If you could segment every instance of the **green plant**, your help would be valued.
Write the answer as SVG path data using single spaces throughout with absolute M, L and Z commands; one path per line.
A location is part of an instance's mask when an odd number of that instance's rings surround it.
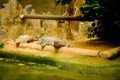
M 4 47 L 4 43 L 2 42 L 0 42 L 0 48 L 3 48 Z
M 100 5 L 98 1 L 99 0 L 95 0 L 89 1 L 91 0 L 86 0 L 86 3 L 81 5 L 80 10 L 83 15 L 84 13 L 84 18 L 88 19 L 87 20 L 91 19 L 89 20 L 100 19 L 103 15 L 101 11 L 103 8 L 104 7 Z
M 81 13 L 85 16 L 84 17 L 83 19 L 86 21 L 90 21 L 99 20 L 101 21 L 101 25 L 96 25 L 96 28 L 93 26 L 90 31 L 95 33 L 94 34 L 94 35 L 98 35 L 97 36 L 102 38 L 103 39 L 116 40 L 120 40 L 119 29 L 120 31 L 120 13 L 119 11 L 120 9 L 118 8 L 119 4 L 119 0 L 115 0 L 114 2 L 109 0 L 85 0 L 85 4 L 82 4 L 80 8 Z M 92 35 L 93 37 L 93 34 Z

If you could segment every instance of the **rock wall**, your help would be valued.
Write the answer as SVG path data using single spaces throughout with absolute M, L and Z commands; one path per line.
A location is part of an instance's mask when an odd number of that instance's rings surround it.
M 66 27 L 68 26 L 68 23 L 64 22 L 66 23 L 61 23 L 59 24 L 57 21 L 53 20 L 55 21 L 47 20 L 34 20 L 30 19 L 29 21 L 29 19 L 25 20 L 24 25 L 18 24 L 20 23 L 19 18 L 16 17 L 20 16 L 18 15 L 24 13 L 25 15 L 25 9 L 27 5 L 32 5 L 33 9 L 32 8 L 33 12 L 29 14 L 40 14 L 47 15 L 48 11 L 49 13 L 50 11 L 51 15 L 62 15 L 64 13 L 65 7 L 60 5 L 59 5 L 55 7 L 55 3 L 54 0 L 17 0 L 22 6 L 23 7 L 21 7 L 15 3 L 13 3 L 13 1 L 17 1 L 15 0 L 0 0 L 0 11 L 1 9 L 0 14 L 2 15 L 0 15 L 0 26 L 3 26 L 6 30 L 10 30 L 7 32 L 13 33 L 12 36 L 14 33 L 14 29 L 18 35 L 15 36 L 21 35 L 19 34 L 24 34 L 39 35 L 37 36 L 42 35 L 50 35 L 59 37 L 63 38 L 67 37 L 67 31 Z M 87 31 L 86 33 L 88 25 L 84 24 L 80 24 L 81 22 L 79 24 L 79 21 L 75 22 L 77 21 L 72 21 L 73 24 L 71 24 L 71 34 L 73 34 L 74 40 L 78 40 L 82 38 L 81 37 L 85 36 L 86 38 Z M 75 12 L 74 16 L 76 16 L 80 15 L 80 11 L 79 10 L 80 4 L 84 3 L 84 0 L 78 1 L 80 0 L 76 0 L 76 2 L 74 6 L 75 8 Z M 18 23 L 13 25 L 12 23 L 14 23 L 16 22 Z M 37 30 L 33 32 L 33 29 L 36 28 L 35 30 Z M 59 33 L 63 33 L 64 34 L 59 34 Z M 5 16 L 3 17 L 1 17 L 1 16 Z M 24 11 L 20 11 L 21 10 L 22 10 Z M 5 14 L 2 13 L 4 12 Z M 7 2 L 9 1 L 9 3 Z M 4 8 L 3 6 L 4 4 Z M 62 10 L 62 14 L 61 12 Z M 17 16 L 16 14 L 17 12 Z M 60 27 L 58 26 L 60 25 Z M 44 29 L 41 29 L 42 28 Z M 78 37 L 75 37 L 76 36 Z
M 60 6 L 59 4 L 56 8 L 55 5 L 55 4 L 54 0 L 16 0 L 19 1 L 22 5 L 24 7 L 27 5 L 31 5 L 29 4 L 33 5 L 34 9 L 35 9 L 36 13 L 42 14 L 44 12 L 48 12 L 48 11 L 53 13 L 54 14 L 60 14 Z M 0 0 L 0 7 L 1 9 L 3 4 L 8 2 L 10 0 Z

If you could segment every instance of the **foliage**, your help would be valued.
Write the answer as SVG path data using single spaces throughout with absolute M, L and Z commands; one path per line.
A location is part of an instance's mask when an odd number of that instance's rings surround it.
M 0 48 L 3 48 L 4 47 L 4 43 L 0 42 Z
M 98 19 L 102 17 L 104 15 L 102 15 L 100 10 L 104 7 L 100 6 L 101 5 L 97 2 L 99 1 L 94 0 L 96 1 L 90 2 L 89 0 L 87 4 L 87 1 L 86 4 L 82 4 L 80 8 L 82 14 L 84 14 L 84 17 L 88 19 L 91 19 L 89 18 L 94 19 Z
M 94 38 L 96 36 L 100 38 L 103 36 L 101 36 L 104 30 L 104 27 L 103 29 L 101 21 L 97 20 L 96 20 L 91 24 L 93 25 L 89 26 L 87 32 L 88 30 L 87 37 L 89 38 L 93 37 Z
M 87 20 L 98 20 L 102 23 L 101 26 L 99 24 L 97 29 L 92 29 L 91 27 L 92 31 L 89 29 L 89 31 L 94 32 L 95 32 L 94 36 L 97 32 L 97 36 L 99 34 L 99 36 L 97 37 L 100 37 L 104 39 L 120 39 L 119 31 L 120 29 L 120 12 L 119 14 L 120 9 L 118 8 L 119 4 L 119 2 L 118 1 L 120 0 L 110 1 L 112 0 L 101 0 L 103 1 L 99 0 L 84 0 L 86 1 L 84 5 L 83 3 L 80 8 L 80 10 L 82 13 L 83 15 L 84 13 L 84 19 Z M 103 28 L 103 30 L 102 31 L 99 29 Z M 99 33 L 96 31 L 97 30 L 99 30 Z
M 103 17 L 103 12 L 101 10 L 103 10 L 103 6 L 101 6 L 99 3 L 98 0 L 92 0 L 92 1 L 91 0 L 86 0 L 86 4 L 83 4 L 81 5 L 80 10 L 82 14 L 84 14 L 84 18 L 85 18 L 85 20 L 95 20 L 95 19 L 100 20 Z M 100 37 L 101 33 L 100 29 L 99 30 L 100 26 L 97 25 L 97 23 L 94 22 L 90 27 L 88 27 L 88 35 L 87 36 L 88 36 L 88 38 L 94 37 L 96 34 L 98 37 Z M 97 25 L 97 26 L 96 26 Z

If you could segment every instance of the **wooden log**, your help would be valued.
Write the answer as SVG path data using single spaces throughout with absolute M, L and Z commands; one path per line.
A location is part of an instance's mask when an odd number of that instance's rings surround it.
M 115 47 L 117 48 L 110 49 L 103 52 L 99 53 L 100 57 L 108 59 L 113 59 L 120 56 L 120 47 Z
M 52 15 L 47 15 L 33 14 L 21 14 L 20 17 L 20 19 L 39 19 L 52 20 L 67 20 L 80 21 L 86 21 L 85 17 L 81 15 L 79 16 L 66 16 Z M 93 21 L 93 19 L 89 19 L 89 20 L 86 20 L 88 21 Z

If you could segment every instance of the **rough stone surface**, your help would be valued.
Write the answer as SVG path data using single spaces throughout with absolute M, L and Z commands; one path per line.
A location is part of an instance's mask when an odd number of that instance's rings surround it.
M 31 14 L 33 7 L 32 5 L 26 5 L 24 9 L 25 9 L 25 13 L 30 14 Z

